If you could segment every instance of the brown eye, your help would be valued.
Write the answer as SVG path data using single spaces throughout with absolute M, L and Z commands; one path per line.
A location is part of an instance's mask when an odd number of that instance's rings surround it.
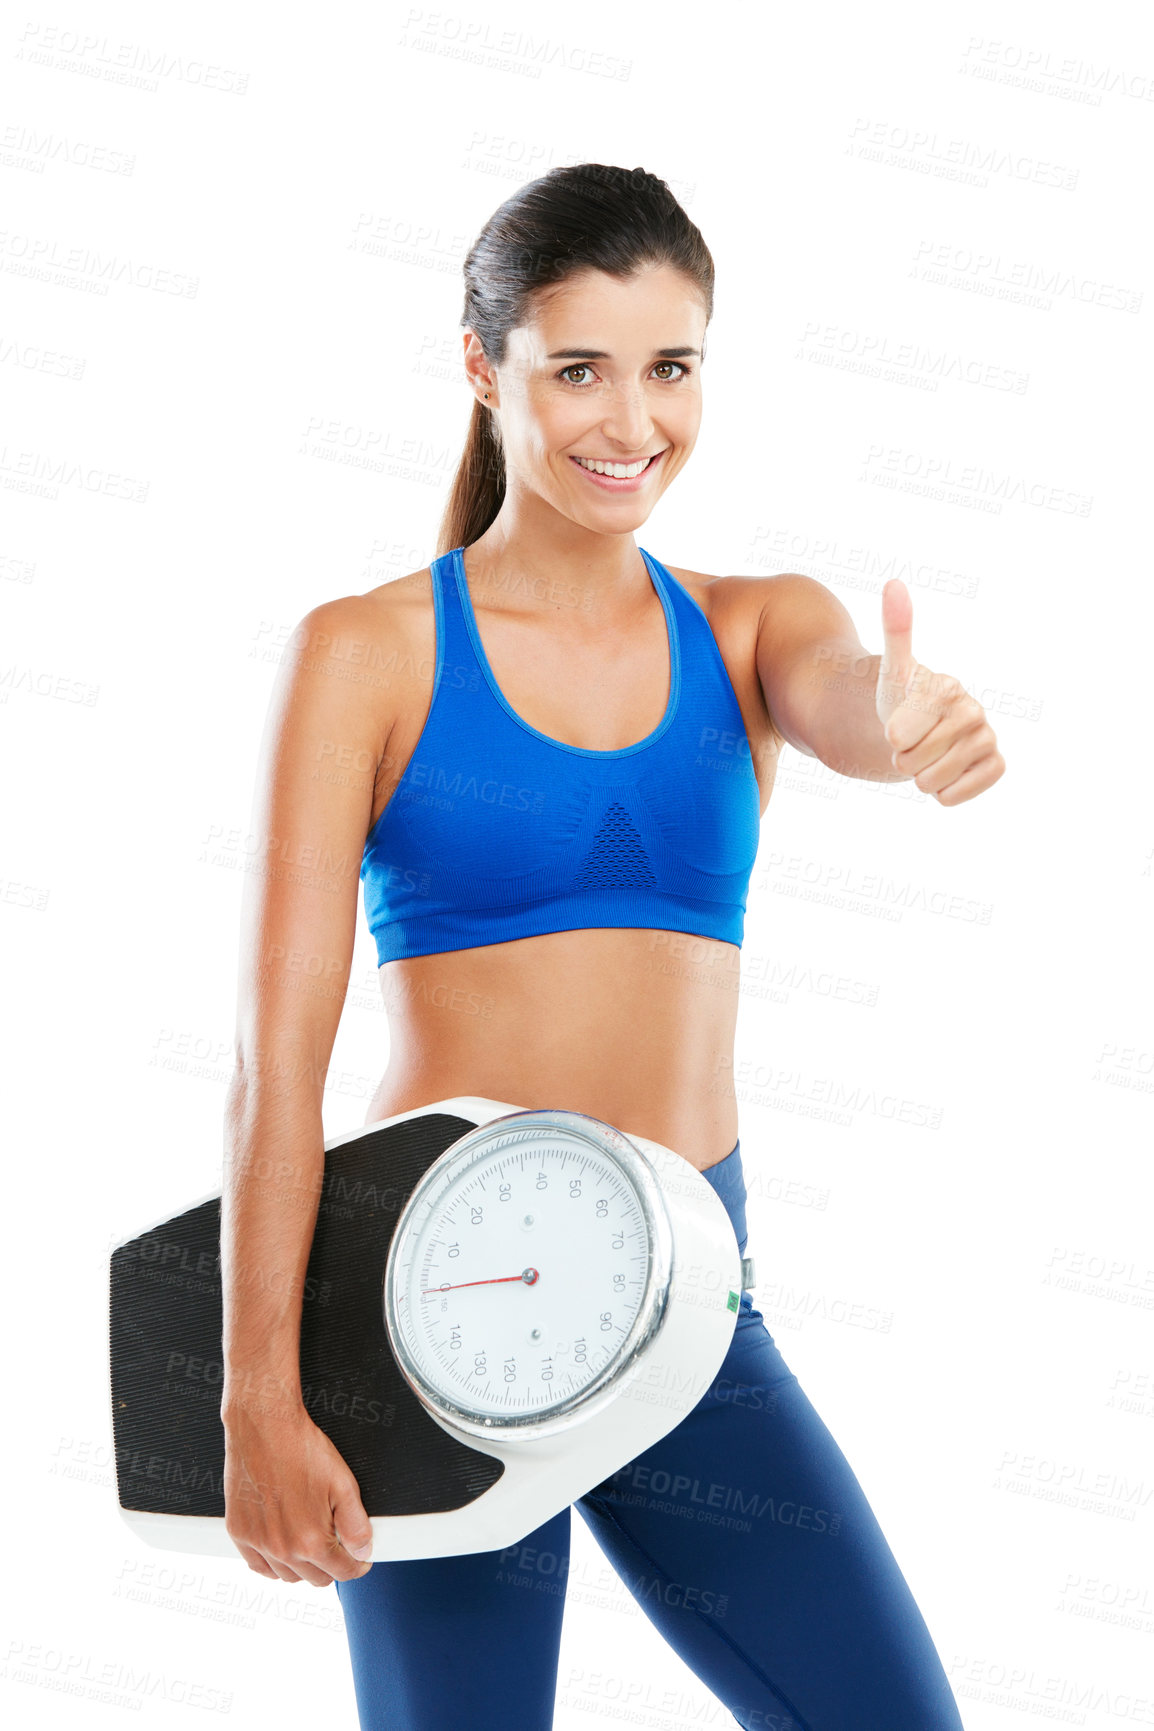
M 581 372 L 589 373 L 593 370 L 588 363 L 571 363 L 560 371 L 557 377 L 562 381 L 579 389 L 588 388 L 592 381 L 578 381 L 569 376 L 574 373 Z M 691 368 L 679 362 L 673 361 L 658 362 L 655 367 L 664 369 L 677 368 L 676 376 L 662 378 L 660 382 L 679 382 L 691 373 Z

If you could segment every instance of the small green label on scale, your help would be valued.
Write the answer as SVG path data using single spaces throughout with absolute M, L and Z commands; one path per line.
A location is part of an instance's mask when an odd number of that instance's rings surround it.
M 730 1312 L 739 1310 L 739 1296 L 737 1292 L 731 1290 L 728 1295 L 727 1308 Z

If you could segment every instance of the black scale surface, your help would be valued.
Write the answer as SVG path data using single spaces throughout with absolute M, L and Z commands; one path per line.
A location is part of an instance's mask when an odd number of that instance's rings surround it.
M 384 1265 L 397 1218 L 416 1185 L 437 1158 L 476 1124 L 438 1112 L 361 1135 L 328 1150 L 302 1305 L 300 1366 L 304 1405 L 315 1423 L 328 1435 L 356 1477 L 367 1514 L 390 1516 L 448 1511 L 468 1506 L 504 1473 L 503 1463 L 450 1437 L 427 1413 L 404 1379 L 390 1351 L 382 1309 Z M 119 1499 L 124 1509 L 224 1518 L 224 1433 L 219 1411 L 222 1386 L 222 1297 L 220 1267 L 220 1199 L 219 1195 L 116 1248 L 110 1257 L 110 1350 L 112 1410 Z

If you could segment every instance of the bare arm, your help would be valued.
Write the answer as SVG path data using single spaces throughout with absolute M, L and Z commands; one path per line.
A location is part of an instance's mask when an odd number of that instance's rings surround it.
M 365 1571 L 341 1552 L 337 1534 L 370 1535 L 354 1478 L 303 1408 L 299 1371 L 300 1329 L 304 1285 L 324 1170 L 322 1097 L 351 967 L 362 851 L 390 722 L 387 677 L 371 656 L 351 656 L 349 643 L 371 643 L 380 623 L 367 598 L 349 597 L 323 604 L 302 619 L 278 674 L 263 734 L 251 828 L 263 844 L 242 898 L 235 1069 L 227 1097 L 221 1231 L 224 1373 L 221 1413 L 226 1433 L 226 1526 L 251 1568 L 271 1576 L 321 1585 Z M 346 1518 L 334 1528 L 333 1513 L 342 1500 Z
M 833 771 L 850 777 L 898 782 L 912 778 L 894 767 L 892 751 L 876 712 L 875 697 L 881 655 L 868 652 L 861 643 L 850 613 L 830 590 L 813 578 L 798 574 L 784 574 L 764 580 L 767 598 L 762 609 L 757 642 L 757 670 L 769 713 L 781 736 L 803 754 L 816 757 Z

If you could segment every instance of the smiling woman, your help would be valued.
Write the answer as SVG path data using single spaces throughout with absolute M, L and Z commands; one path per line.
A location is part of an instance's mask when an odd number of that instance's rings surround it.
M 465 366 L 475 396 L 467 443 L 445 514 L 438 550 L 478 542 L 499 515 L 507 485 L 568 469 L 662 461 L 643 471 L 644 481 L 591 481 L 598 494 L 638 492 L 649 511 L 691 454 L 701 416 L 700 365 L 705 356 L 705 331 L 713 313 L 714 265 L 704 239 L 661 180 L 647 172 L 589 164 L 553 172 L 519 190 L 492 215 L 465 260 Z
M 465 259 L 464 369 L 474 408 L 432 562 L 367 594 L 323 603 L 303 621 L 274 698 L 260 781 L 269 830 L 359 864 L 389 1017 L 389 1059 L 366 1123 L 462 1094 L 582 1112 L 678 1151 L 716 1188 L 745 1252 L 745 1197 L 732 1066 L 747 892 L 783 735 L 852 776 L 903 775 L 873 701 L 882 661 L 864 651 L 842 604 L 812 578 L 713 577 L 666 564 L 634 539 L 695 449 L 715 272 L 703 239 L 662 180 L 645 171 L 586 164 L 556 169 L 513 194 L 487 222 Z M 358 884 L 353 862 L 320 887 L 306 878 L 249 880 L 224 1210 L 226 1527 L 251 1568 L 275 1578 L 337 1586 L 348 1632 L 361 1725 L 399 1731 L 460 1722 L 541 1731 L 552 1724 L 564 1592 L 542 1593 L 504 1552 L 366 1563 L 369 1525 L 350 1470 L 302 1407 L 298 1378 L 299 1296 L 323 1150 L 320 1097 L 351 965 Z M 797 1731 L 961 1731 L 957 1709 L 931 1636 L 857 1479 L 746 1295 L 715 1386 L 660 1443 L 575 1504 L 646 1614 L 741 1723 Z M 389 678 L 355 683 L 330 678 L 324 645 L 353 636 Z M 523 1541 L 566 1579 L 570 1508 Z M 333 987 L 312 997 L 295 991 L 274 957 L 316 955 Z M 273 1141 L 297 1176 L 274 1197 L 247 1176 Z M 279 1412 L 245 1410 L 249 1382 L 286 1390 Z M 333 746 L 363 773 L 317 777 Z M 709 1486 L 710 1520 L 678 1488 Z M 278 1487 L 273 1501 L 245 1493 L 263 1482 Z M 757 1520 L 725 1516 L 738 1500 Z M 836 651 L 838 679 L 818 679 Z

